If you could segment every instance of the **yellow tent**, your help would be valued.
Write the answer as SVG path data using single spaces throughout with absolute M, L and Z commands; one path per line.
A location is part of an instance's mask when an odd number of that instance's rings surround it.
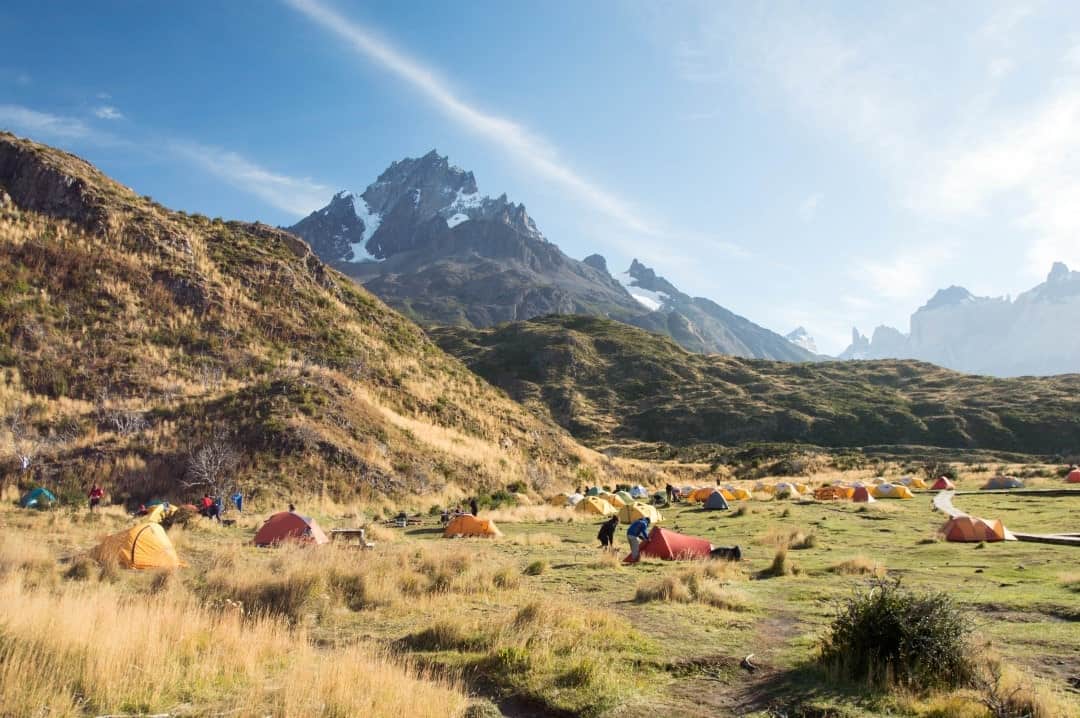
M 801 494 L 807 494 L 811 493 L 811 488 L 808 484 L 802 483 L 796 483 L 795 486 L 797 491 Z
M 646 517 L 650 519 L 651 524 L 655 525 L 662 521 L 662 516 L 653 505 L 638 502 L 626 506 L 619 510 L 619 516 L 620 522 L 628 524 L 641 518 Z
M 871 488 L 872 495 L 876 498 L 885 498 L 912 499 L 914 496 L 908 487 L 902 485 L 883 483 L 885 484 L 876 485 Z
M 801 495 L 795 485 L 787 482 L 781 482 L 774 487 L 774 494 L 775 498 L 780 499 L 786 498 L 795 499 L 800 498 Z
M 180 561 L 173 545 L 164 529 L 158 523 L 144 522 L 133 527 L 109 536 L 90 552 L 91 557 L 99 562 L 116 561 L 125 568 L 144 569 L 175 569 L 185 564 Z
M 617 509 L 624 507 L 626 503 L 622 498 L 615 494 L 602 494 L 599 498 L 608 502 L 612 506 Z
M 444 537 L 448 538 L 461 537 L 495 537 L 503 535 L 493 521 L 480 519 L 469 514 L 464 514 L 456 517 L 449 522 L 444 530 Z
M 767 493 L 768 494 L 773 494 L 775 491 L 775 487 L 771 485 L 764 482 L 758 481 L 754 488 L 754 491 Z
M 752 494 L 745 488 L 730 486 L 725 487 L 727 492 L 725 495 L 725 500 L 752 500 Z M 728 494 L 730 494 L 730 499 L 728 495 Z
M 170 517 L 179 511 L 179 507 L 174 506 L 167 504 L 158 504 L 149 509 L 148 513 L 143 517 L 146 522 L 160 523 L 165 518 Z
M 575 511 L 583 513 L 604 516 L 609 516 L 618 512 L 608 501 L 596 496 L 587 496 L 575 506 Z
M 560 493 L 549 498 L 547 502 L 549 505 L 557 507 L 563 507 L 567 506 L 569 499 L 569 494 L 565 493 Z

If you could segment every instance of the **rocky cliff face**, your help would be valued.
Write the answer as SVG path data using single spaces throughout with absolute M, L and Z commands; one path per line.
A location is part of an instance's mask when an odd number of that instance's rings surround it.
M 420 323 L 483 327 L 550 314 L 579 314 L 612 318 L 672 337 L 691 351 L 802 361 L 814 358 L 811 353 L 709 301 L 688 296 L 635 260 L 629 271 L 614 279 L 603 256 L 594 254 L 581 261 L 570 258 L 544 236 L 523 205 L 510 202 L 505 194 L 495 198 L 480 195 L 474 175 L 450 164 L 447 158 L 434 152 L 394 163 L 361 193 L 344 191 L 290 229 L 307 240 L 320 256 Z
M 1070 271 L 1064 264 L 1056 263 L 1044 282 L 1015 299 L 978 297 L 959 286 L 940 290 L 911 316 L 910 335 L 889 327 L 879 327 L 870 341 L 856 332 L 852 345 L 840 356 L 844 359 L 916 358 L 961 371 L 999 376 L 1044 375 L 1080 372 L 1080 272 Z

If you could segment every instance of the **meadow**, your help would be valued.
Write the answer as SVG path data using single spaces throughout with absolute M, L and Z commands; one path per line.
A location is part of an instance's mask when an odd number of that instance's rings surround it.
M 129 571 L 92 562 L 82 555 L 102 535 L 133 523 L 118 506 L 90 515 L 84 508 L 37 511 L 14 508 L 10 490 L 0 511 L 0 592 L 5 610 L 0 621 L 0 699 L 4 715 L 489 715 L 644 715 L 989 716 L 986 690 L 886 691 L 845 681 L 816 662 L 820 641 L 841 601 L 883 576 L 913 590 L 945 590 L 975 620 L 971 654 L 1002 694 L 1022 691 L 1038 716 L 1077 716 L 1080 621 L 1076 548 L 1027 543 L 957 544 L 940 541 L 942 518 L 931 510 L 929 491 L 911 500 L 862 504 L 776 500 L 763 495 L 715 513 L 684 504 L 665 509 L 663 526 L 744 549 L 742 562 L 620 562 L 627 546 L 620 530 L 618 553 L 603 553 L 594 538 L 599 520 L 567 509 L 521 505 L 486 512 L 504 531 L 499 539 L 443 539 L 435 516 L 407 529 L 387 528 L 362 506 L 345 506 L 317 499 L 299 506 L 327 527 L 368 524 L 374 550 L 345 546 L 254 548 L 252 533 L 273 507 L 258 506 L 227 527 L 199 519 L 168 531 L 187 567 L 171 575 Z M 1024 530 L 1080 531 L 1074 499 L 970 494 L 985 478 L 969 471 L 959 482 L 956 506 Z M 739 667 L 749 653 L 755 672 Z M 1057 487 L 1052 478 L 1032 482 Z

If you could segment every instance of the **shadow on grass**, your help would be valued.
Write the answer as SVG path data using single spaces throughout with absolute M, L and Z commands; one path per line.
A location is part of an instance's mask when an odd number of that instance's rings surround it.
M 787 718 L 844 718 L 851 714 L 850 708 L 858 703 L 864 706 L 869 695 L 857 686 L 839 686 L 829 681 L 823 669 L 815 664 L 807 664 L 788 670 L 768 672 L 753 682 L 740 709 L 745 712 L 763 711 L 772 716 L 783 716 Z

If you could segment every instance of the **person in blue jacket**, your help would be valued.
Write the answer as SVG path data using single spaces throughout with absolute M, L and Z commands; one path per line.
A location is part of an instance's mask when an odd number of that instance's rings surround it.
M 643 517 L 630 524 L 627 535 L 631 550 L 631 561 L 635 562 L 639 560 L 639 551 L 641 542 L 648 540 L 648 536 L 650 521 L 649 517 Z
M 233 503 L 239 513 L 242 513 L 242 509 L 243 497 L 242 493 L 238 490 L 236 490 L 231 497 Z

